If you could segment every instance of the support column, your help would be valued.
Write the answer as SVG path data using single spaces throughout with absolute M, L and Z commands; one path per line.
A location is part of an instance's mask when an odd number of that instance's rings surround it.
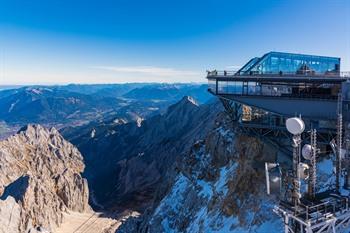
M 339 193 L 340 189 L 340 185 L 341 167 L 341 160 L 342 144 L 343 125 L 342 106 L 342 97 L 341 92 L 338 97 L 337 124 L 337 144 L 336 163 L 335 169 L 336 171 L 336 189 Z
M 350 189 L 350 124 L 350 82 L 348 81 L 342 83 L 341 98 L 341 103 L 342 117 L 344 128 L 344 141 L 345 157 L 343 160 L 345 171 L 344 188 L 346 189 Z
M 301 140 L 301 135 L 294 135 L 293 138 L 293 186 L 292 199 L 296 210 L 298 203 L 299 205 L 300 199 L 300 195 L 301 197 L 300 190 L 300 178 L 299 169 L 301 146 L 300 148 Z
M 317 172 L 316 168 L 317 150 L 317 134 L 316 129 L 312 129 L 310 133 L 311 134 L 310 141 L 312 152 L 312 156 L 310 162 L 310 171 L 308 183 L 308 194 L 309 198 L 313 199 L 315 197 L 316 187 L 316 182 L 317 176 L 316 178 Z
M 285 214 L 285 223 L 284 221 L 285 227 L 285 233 L 289 233 L 289 218 L 287 214 Z

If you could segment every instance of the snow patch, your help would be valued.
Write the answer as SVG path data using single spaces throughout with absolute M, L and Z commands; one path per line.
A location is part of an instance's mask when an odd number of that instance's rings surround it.
M 33 93 L 38 95 L 42 94 L 42 90 L 39 88 L 27 88 L 26 90 Z
M 197 106 L 198 106 L 198 104 L 192 97 L 188 96 L 187 95 L 187 100 L 193 104 Z
M 233 132 L 229 129 L 225 129 L 222 127 L 220 127 L 217 129 L 221 136 L 225 138 L 227 142 L 232 142 L 234 137 L 234 136 Z
M 94 138 L 96 134 L 96 130 L 94 128 L 91 132 L 90 137 L 93 138 Z
M 8 111 L 8 113 L 11 113 L 16 104 L 20 101 L 19 99 L 17 100 L 13 103 L 11 105 Z
M 213 194 L 213 192 L 211 184 L 203 180 L 198 180 L 197 183 L 201 188 L 201 191 L 199 193 L 200 196 L 205 196 L 203 197 L 210 198 Z
M 148 110 L 152 111 L 156 111 L 160 109 L 157 107 L 149 107 Z
M 142 121 L 143 123 L 144 119 L 140 117 L 139 117 L 136 119 L 137 127 L 141 127 L 142 125 Z

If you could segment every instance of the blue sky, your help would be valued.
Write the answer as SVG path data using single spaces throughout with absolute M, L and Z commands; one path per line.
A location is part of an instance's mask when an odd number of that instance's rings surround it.
M 235 69 L 254 56 L 260 56 L 269 51 L 280 51 L 335 56 L 342 57 L 342 70 L 350 70 L 350 0 L 252 0 L 240 1 L 218 0 L 186 1 L 182 0 L 172 1 L 150 0 L 146 1 L 120 0 L 81 1 L 77 0 L 41 0 L 22 1 L 14 0 L 0 0 L 0 84 L 40 84 L 85 83 L 158 82 L 205 82 L 205 70 L 210 69 Z

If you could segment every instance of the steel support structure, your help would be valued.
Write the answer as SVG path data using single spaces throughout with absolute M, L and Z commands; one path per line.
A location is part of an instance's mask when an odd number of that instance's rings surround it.
M 347 233 L 350 226 L 350 210 L 336 212 L 336 213 L 325 215 L 323 215 L 321 219 L 304 219 L 296 216 L 294 213 L 284 209 L 279 206 L 275 206 L 273 211 L 278 215 L 282 217 L 284 225 L 284 233 Z
M 318 149 L 317 146 L 317 134 L 315 129 L 312 129 L 310 132 L 311 144 L 310 142 L 311 146 L 312 154 L 310 162 L 310 171 L 308 183 L 308 195 L 310 199 L 314 199 L 315 198 L 316 190 L 317 169 L 317 161 L 316 163 Z
M 219 96 L 219 98 L 224 107 L 226 112 L 229 116 L 232 121 L 233 125 L 239 129 L 243 134 L 254 137 L 258 138 L 262 141 L 274 147 L 280 151 L 284 154 L 289 156 L 292 152 L 292 148 L 290 142 L 292 139 L 291 135 L 286 130 L 285 126 L 278 126 L 271 124 L 263 124 L 253 123 L 242 121 L 242 104 L 236 102 L 232 100 Z M 318 143 L 321 145 L 328 145 L 330 141 L 334 138 L 336 133 L 334 129 L 333 131 L 328 130 L 323 132 L 321 131 L 318 132 Z M 301 139 L 304 141 L 311 141 L 311 136 L 306 135 L 306 136 Z
M 292 191 L 292 200 L 294 204 L 295 209 L 297 209 L 298 204 L 299 206 L 301 196 L 300 187 L 301 186 L 300 179 L 299 165 L 301 160 L 301 135 L 299 134 L 293 136 L 293 172 Z
M 337 150 L 335 162 L 336 180 L 336 189 L 339 193 L 340 190 L 340 186 L 341 168 L 341 158 L 342 148 L 343 126 L 342 107 L 342 97 L 340 92 L 338 96 L 337 116 Z

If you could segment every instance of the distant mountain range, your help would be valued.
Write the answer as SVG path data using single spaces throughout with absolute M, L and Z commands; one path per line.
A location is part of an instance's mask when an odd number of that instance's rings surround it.
M 200 104 L 207 102 L 211 97 L 207 92 L 207 85 L 201 84 L 203 85 L 183 84 L 160 84 L 156 85 L 148 85 L 141 87 L 136 88 L 123 95 L 126 98 L 134 99 L 161 100 L 180 100 L 184 96 L 190 96 L 196 99 Z
M 205 103 L 210 97 L 206 90 L 206 85 L 192 84 L 187 84 L 132 83 L 128 84 L 108 84 L 82 85 L 74 84 L 62 86 L 34 86 L 22 87 L 11 89 L 0 90 L 0 121 L 11 127 L 14 126 L 18 127 L 30 123 L 38 123 L 51 126 L 62 127 L 86 124 L 91 121 L 102 120 L 117 118 L 127 121 L 133 121 L 157 114 L 164 111 L 170 105 L 178 101 L 185 95 L 193 95 L 200 103 Z
M 51 123 L 59 123 L 71 121 L 75 119 L 89 119 L 105 112 L 114 110 L 122 101 L 114 98 L 100 97 L 61 90 L 53 88 L 41 87 L 26 87 L 15 90 L 9 90 L 0 92 L 0 119 L 11 124 L 42 123 L 50 124 Z

